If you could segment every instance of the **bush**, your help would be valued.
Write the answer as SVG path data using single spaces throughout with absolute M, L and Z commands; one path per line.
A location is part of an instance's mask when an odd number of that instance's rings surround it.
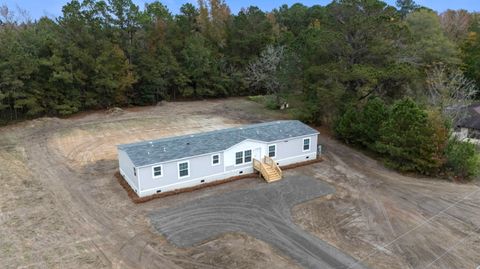
M 361 146 L 382 155 L 385 159 L 386 164 L 402 171 L 413 171 L 428 174 L 438 172 L 445 162 L 444 150 L 448 135 L 448 129 L 441 115 L 437 112 L 428 112 L 410 99 L 404 99 L 396 102 L 389 107 L 379 98 L 369 100 L 361 109 L 350 106 L 336 122 L 335 131 L 338 137 L 349 143 Z
M 380 129 L 383 123 L 388 118 L 388 109 L 380 98 L 375 98 L 369 100 L 362 109 L 355 109 L 351 105 L 337 121 L 335 127 L 335 134 L 347 142 L 361 145 L 370 149 L 373 150 L 376 142 L 380 136 Z
M 480 175 L 480 156 L 477 150 L 475 145 L 467 142 L 462 142 L 455 139 L 450 139 L 445 150 L 445 154 L 447 159 L 447 163 L 446 165 L 447 169 L 451 171 L 458 177 L 462 179 L 470 179 Z
M 356 109 L 350 106 L 337 121 L 334 128 L 335 134 L 340 138 L 346 142 L 349 143 L 357 144 L 360 135 L 360 131 L 358 130 L 360 118 L 359 116 L 360 112 Z
M 394 103 L 387 119 L 380 130 L 380 138 L 376 145 L 376 149 L 387 157 L 387 164 L 402 171 L 415 171 L 424 174 L 431 174 L 437 172 L 443 166 L 443 156 L 444 146 L 447 139 L 447 133 L 446 126 L 442 119 L 431 116 L 421 107 L 412 100 L 408 98 Z M 435 122 L 439 120 L 443 122 Z

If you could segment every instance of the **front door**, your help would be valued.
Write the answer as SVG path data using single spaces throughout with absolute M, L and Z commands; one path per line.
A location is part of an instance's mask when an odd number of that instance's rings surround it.
M 253 150 L 253 158 L 258 160 L 261 161 L 262 161 L 261 158 L 261 148 L 257 148 Z

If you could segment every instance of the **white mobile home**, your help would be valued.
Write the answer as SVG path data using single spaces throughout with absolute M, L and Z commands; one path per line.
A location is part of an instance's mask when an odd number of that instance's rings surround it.
M 270 177 L 276 179 L 281 177 L 281 170 L 277 167 L 312 160 L 317 157 L 317 141 L 318 131 L 298 121 L 277 121 L 221 130 L 123 145 L 118 145 L 118 153 L 120 173 L 138 195 L 142 197 L 154 194 L 193 186 L 224 179 L 244 174 L 253 173 L 256 169 L 266 178 Z

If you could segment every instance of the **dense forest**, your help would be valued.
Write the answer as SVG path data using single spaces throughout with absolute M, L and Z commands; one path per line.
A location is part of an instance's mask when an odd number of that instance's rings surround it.
M 450 10 L 439 14 L 410 0 L 398 0 L 395 8 L 377 0 L 335 0 L 326 6 L 284 5 L 267 13 L 251 5 L 233 15 L 224 0 L 199 0 L 197 5 L 184 4 L 175 15 L 158 1 L 139 7 L 130 0 L 73 0 L 66 4 L 59 18 L 44 17 L 32 22 L 21 10 L 13 11 L 6 6 L 0 7 L 0 121 L 4 123 L 27 118 L 69 115 L 83 110 L 121 106 L 154 104 L 163 100 L 169 100 L 264 95 L 272 96 L 273 107 L 278 107 L 283 100 L 292 101 L 291 111 L 296 117 L 308 122 L 333 126 L 340 138 L 384 155 L 403 169 L 429 173 L 453 161 L 444 156 L 449 151 L 458 155 L 467 149 L 448 144 L 448 132 L 442 123 L 454 121 L 456 116 L 448 113 L 449 108 L 473 102 L 477 96 L 476 85 L 480 84 L 480 15 L 462 10 Z M 400 138 L 395 136 L 399 124 L 405 124 L 405 129 L 429 126 L 421 136 L 416 128 Z M 419 138 L 426 148 L 413 149 Z M 409 115 L 412 122 L 405 122 L 405 113 Z M 357 116 L 364 115 L 363 122 Z

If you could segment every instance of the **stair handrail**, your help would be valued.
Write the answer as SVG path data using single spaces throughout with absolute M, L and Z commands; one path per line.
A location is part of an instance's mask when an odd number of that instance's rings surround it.
M 274 168 L 281 178 L 283 178 L 283 174 L 282 171 L 275 161 L 270 157 L 268 156 L 264 156 L 264 162 L 268 165 L 269 165 Z
M 258 170 L 261 174 L 261 176 L 262 174 L 267 181 L 268 179 L 269 181 L 268 174 L 264 165 L 265 164 L 255 158 L 254 157 L 253 162 L 254 169 Z

